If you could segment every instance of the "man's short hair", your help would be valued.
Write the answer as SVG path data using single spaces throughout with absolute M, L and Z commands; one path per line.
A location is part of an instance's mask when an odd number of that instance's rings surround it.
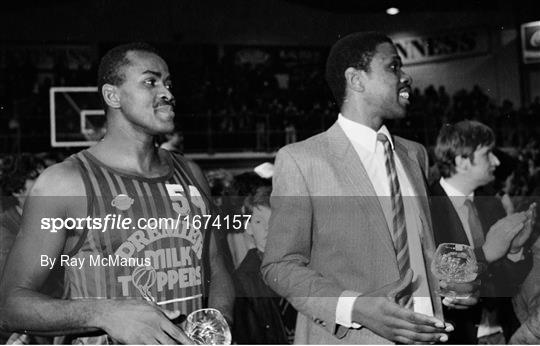
M 435 160 L 442 177 L 446 178 L 450 177 L 456 173 L 455 158 L 459 156 L 466 158 L 470 158 L 471 162 L 474 163 L 474 152 L 481 147 L 492 147 L 495 143 L 495 135 L 491 128 L 477 121 L 464 120 L 454 124 L 445 124 L 441 129 L 437 138 L 435 150 Z
M 369 71 L 369 66 L 374 55 L 378 45 L 382 43 L 388 43 L 393 44 L 392 40 L 384 34 L 377 32 L 360 32 L 347 35 L 336 42 L 332 47 L 327 58 L 326 69 L 326 79 L 338 105 L 341 109 L 345 95 L 346 86 L 345 73 L 346 69 L 350 67 L 361 70 Z
M 98 69 L 98 91 L 101 96 L 102 94 L 102 88 L 105 84 L 118 85 L 122 84 L 125 79 L 124 71 L 124 67 L 130 65 L 131 63 L 127 56 L 128 52 L 133 51 L 146 52 L 155 54 L 159 56 L 160 55 L 154 47 L 146 43 L 140 42 L 133 43 L 130 43 L 117 46 L 109 50 L 101 59 Z M 102 98 L 102 100 L 104 109 L 106 110 L 107 106 Z

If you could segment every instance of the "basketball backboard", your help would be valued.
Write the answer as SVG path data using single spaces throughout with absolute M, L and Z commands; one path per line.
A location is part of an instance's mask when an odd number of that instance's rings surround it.
M 105 114 L 98 93 L 97 87 L 51 87 L 49 95 L 50 97 L 50 109 L 51 147 L 78 147 L 91 146 L 103 137 L 105 133 Z

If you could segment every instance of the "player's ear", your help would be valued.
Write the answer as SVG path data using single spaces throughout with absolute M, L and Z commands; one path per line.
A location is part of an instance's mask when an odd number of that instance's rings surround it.
M 102 87 L 102 96 L 105 102 L 109 107 L 114 108 L 119 108 L 120 106 L 120 100 L 116 86 L 109 84 L 104 84 Z
M 354 68 L 353 67 L 349 67 L 344 71 L 347 86 L 348 88 L 358 92 L 363 92 L 364 90 L 364 84 L 362 78 L 362 71 Z

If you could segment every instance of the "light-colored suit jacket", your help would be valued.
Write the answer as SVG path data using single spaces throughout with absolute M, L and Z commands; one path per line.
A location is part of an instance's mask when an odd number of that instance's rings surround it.
M 354 148 L 339 125 L 335 123 L 329 130 L 304 141 L 283 147 L 277 154 L 271 202 L 272 211 L 262 271 L 267 284 L 279 294 L 287 298 L 299 312 L 297 323 L 295 343 L 310 344 L 369 344 L 392 343 L 365 328 L 357 329 L 347 329 L 335 323 L 337 300 L 345 289 L 363 293 L 374 291 L 399 279 L 398 268 L 390 232 L 374 188 Z M 441 315 L 440 299 L 433 293 L 438 283 L 429 270 L 432 256 L 435 250 L 425 183 L 425 173 L 428 167 L 426 150 L 421 145 L 395 136 L 395 152 L 401 161 L 409 179 L 419 198 L 420 219 L 422 224 L 421 241 L 435 313 Z

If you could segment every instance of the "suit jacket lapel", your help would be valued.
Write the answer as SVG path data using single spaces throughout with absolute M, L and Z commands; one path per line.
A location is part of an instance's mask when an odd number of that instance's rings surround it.
M 382 239 L 385 246 L 388 251 L 388 255 L 395 260 L 395 252 L 389 229 L 377 195 L 372 183 L 357 153 L 341 128 L 336 122 L 326 133 L 328 140 L 328 145 L 331 160 L 335 166 L 340 168 L 339 171 L 347 187 L 347 191 L 350 191 L 350 196 L 354 196 L 360 208 L 369 208 L 373 215 L 372 220 L 376 225 L 375 230 Z
M 431 264 L 436 248 L 432 228 L 431 216 L 429 206 L 429 202 L 427 197 L 426 180 L 418 162 L 418 158 L 414 156 L 413 152 L 408 150 L 399 140 L 394 140 L 395 149 L 395 153 L 399 158 L 401 163 L 415 194 L 418 207 L 419 207 L 421 228 L 419 231 L 423 257 L 432 304 L 434 316 L 444 320 L 441 301 L 436 292 L 439 286 L 438 280 L 431 271 Z

